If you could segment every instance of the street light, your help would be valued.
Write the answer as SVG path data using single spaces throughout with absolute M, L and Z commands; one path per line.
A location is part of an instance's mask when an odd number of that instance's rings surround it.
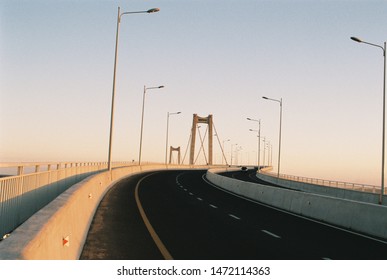
M 271 156 L 270 151 L 271 153 L 270 148 L 270 141 L 267 141 L 266 145 L 267 149 L 268 157 L 267 155 L 268 159 L 267 158 L 268 162 L 268 165 L 266 166 L 270 166 L 270 158 Z
M 260 170 L 260 136 L 261 124 L 261 120 L 257 120 L 249 118 L 247 118 L 247 120 L 252 121 L 258 122 L 259 126 L 259 129 L 258 130 L 254 130 L 250 129 L 250 131 L 256 131 L 258 134 L 258 157 L 257 155 L 258 159 L 257 163 L 258 165 L 258 173 Z
M 266 139 L 264 136 L 262 142 L 263 140 L 263 166 L 264 168 L 267 167 L 269 166 L 265 166 L 265 162 L 266 148 Z
M 162 86 L 154 87 L 148 87 L 144 86 L 143 96 L 142 111 L 141 128 L 140 135 L 140 140 L 139 157 L 138 163 L 140 166 L 141 162 L 142 144 L 143 127 L 144 117 L 144 113 L 145 99 L 146 91 L 148 90 L 155 89 L 159 89 L 164 88 L 163 84 Z
M 231 146 L 231 153 L 230 162 L 230 166 L 232 166 L 233 152 L 233 146 L 235 145 L 236 146 L 239 144 L 235 143 L 237 144 L 233 144 Z
M 242 149 L 243 150 L 242 146 L 239 146 L 238 148 L 237 146 L 235 159 L 236 163 L 235 163 L 238 167 L 239 163 L 239 153 Z M 241 157 L 240 161 L 243 162 L 243 158 L 242 159 Z M 242 153 L 242 158 L 243 156 L 243 155 Z
M 167 116 L 167 122 L 166 137 L 166 147 L 165 160 L 165 164 L 167 164 L 167 159 L 168 143 L 168 137 L 169 133 L 168 135 L 169 127 L 169 116 L 172 115 L 176 115 L 181 113 L 180 111 L 175 113 L 169 113 L 168 111 Z
M 280 120 L 279 137 L 279 145 L 278 162 L 278 171 L 277 176 L 279 179 L 280 175 L 280 165 L 281 147 L 281 140 L 282 122 L 282 97 L 280 100 L 268 98 L 268 97 L 263 96 L 262 98 L 268 100 L 278 102 L 280 105 Z
M 381 187 L 381 191 L 379 199 L 379 204 L 383 204 L 384 186 L 384 179 L 385 151 L 385 101 L 386 81 L 386 42 L 384 42 L 384 48 L 383 46 L 367 42 L 364 41 L 356 37 L 351 37 L 352 40 L 359 43 L 362 43 L 380 48 L 383 50 L 384 62 L 383 83 L 383 111 L 382 132 L 382 160 Z
M 109 141 L 108 162 L 108 169 L 110 172 L 112 168 L 111 164 L 112 152 L 112 145 L 114 117 L 114 110 L 115 92 L 116 74 L 117 60 L 118 52 L 119 30 L 120 23 L 121 19 L 122 16 L 126 14 L 148 13 L 154 13 L 159 11 L 161 9 L 157 8 L 150 9 L 146 11 L 126 12 L 120 14 L 120 7 L 118 7 L 117 26 L 116 35 L 115 56 L 114 64 L 113 81 L 112 98 L 111 111 L 110 130 Z
M 260 169 L 260 130 L 249 129 L 249 131 L 253 132 L 257 132 L 257 140 L 258 138 L 257 144 L 258 148 L 257 155 L 257 159 L 258 173 Z

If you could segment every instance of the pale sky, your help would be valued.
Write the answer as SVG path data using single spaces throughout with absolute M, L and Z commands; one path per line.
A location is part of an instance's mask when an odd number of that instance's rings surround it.
M 159 13 L 124 15 L 120 26 L 113 156 L 114 161 L 130 161 L 138 158 L 143 87 L 165 85 L 163 89 L 149 90 L 146 96 L 142 160 L 164 162 L 167 112 L 183 112 L 170 117 L 169 145 L 181 146 L 183 156 L 188 144 L 193 114 L 204 116 L 213 113 L 215 126 L 221 141 L 231 139 L 225 145 L 226 157 L 230 159 L 231 143 L 243 148 L 238 155 L 239 164 L 256 164 L 257 136 L 248 129 L 257 129 L 257 123 L 246 121 L 247 117 L 261 120 L 261 133 L 273 146 L 273 165 L 276 170 L 278 151 L 279 103 L 263 100 L 262 96 L 283 100 L 281 172 L 287 174 L 380 185 L 381 159 L 383 62 L 382 50 L 350 40 L 352 35 L 381 46 L 387 39 L 387 1 L 318 1 L 202 0 L 120 1 L 94 0 L 30 1 L 0 0 L 0 161 L 107 161 L 117 12 L 118 5 L 122 12 L 147 10 L 156 7 L 161 8 Z M 215 161 L 221 162 L 219 146 L 215 140 Z

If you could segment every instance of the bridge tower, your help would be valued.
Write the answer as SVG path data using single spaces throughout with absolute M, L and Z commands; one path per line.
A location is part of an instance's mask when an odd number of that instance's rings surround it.
M 190 156 L 190 160 L 189 161 L 192 166 L 194 164 L 195 146 L 196 137 L 197 125 L 199 123 L 203 123 L 208 125 L 208 164 L 212 166 L 213 160 L 213 117 L 212 115 L 208 115 L 208 117 L 200 117 L 196 114 L 194 114 L 193 117 L 193 122 L 191 136 Z
M 175 148 L 171 146 L 170 147 L 170 153 L 169 160 L 169 164 L 171 164 L 172 158 L 172 153 L 173 151 L 177 151 L 178 153 L 178 163 L 180 166 L 181 161 L 181 159 L 180 161 L 181 157 L 180 146 L 176 148 Z

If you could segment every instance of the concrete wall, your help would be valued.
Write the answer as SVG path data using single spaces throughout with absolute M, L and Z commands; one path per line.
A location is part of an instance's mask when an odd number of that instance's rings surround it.
M 280 188 L 257 184 L 238 180 L 217 174 L 217 173 L 226 171 L 223 169 L 212 169 L 207 171 L 207 179 L 214 184 L 229 191 L 262 203 L 266 204 L 307 217 L 365 234 L 385 239 L 387 239 L 387 224 L 386 220 L 387 214 L 387 207 L 376 204 L 365 203 L 344 199 Z
M 257 177 L 262 180 L 271 183 L 288 188 L 317 194 L 351 200 L 376 204 L 379 202 L 379 194 L 370 193 L 366 192 L 351 190 L 346 189 L 323 186 L 301 182 L 283 179 L 261 173 L 257 173 Z M 383 204 L 387 206 L 387 198 L 386 195 Z
M 102 164 L 100 165 L 80 166 L 66 167 L 58 169 L 31 173 L 8 177 L 0 178 L 0 237 L 12 231 L 38 211 L 52 201 L 59 195 L 73 185 L 90 176 L 99 172 L 102 168 Z M 19 167 L 21 173 L 24 166 Z
M 0 259 L 36 259 L 40 260 L 67 259 L 78 259 L 82 251 L 92 219 L 100 201 L 108 190 L 118 181 L 124 178 L 140 172 L 154 170 L 166 170 L 166 165 L 147 165 L 143 166 L 135 166 L 113 169 L 111 173 L 107 171 L 91 176 L 76 184 L 63 193 L 50 203 L 35 214 L 19 227 L 6 239 L 0 242 Z M 173 169 L 181 168 L 188 169 L 188 166 L 174 166 Z

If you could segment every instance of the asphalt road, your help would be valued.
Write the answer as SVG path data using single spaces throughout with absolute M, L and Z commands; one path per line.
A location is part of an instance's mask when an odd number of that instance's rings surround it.
M 119 182 L 108 192 L 101 202 L 93 221 L 80 259 L 179 259 L 183 260 L 228 259 L 304 260 L 335 259 L 363 260 L 372 259 L 387 259 L 387 243 L 346 231 L 246 200 L 225 192 L 208 183 L 205 179 L 205 171 L 180 170 L 140 174 Z M 235 178 L 253 181 L 256 179 L 248 173 L 238 172 L 231 175 Z

